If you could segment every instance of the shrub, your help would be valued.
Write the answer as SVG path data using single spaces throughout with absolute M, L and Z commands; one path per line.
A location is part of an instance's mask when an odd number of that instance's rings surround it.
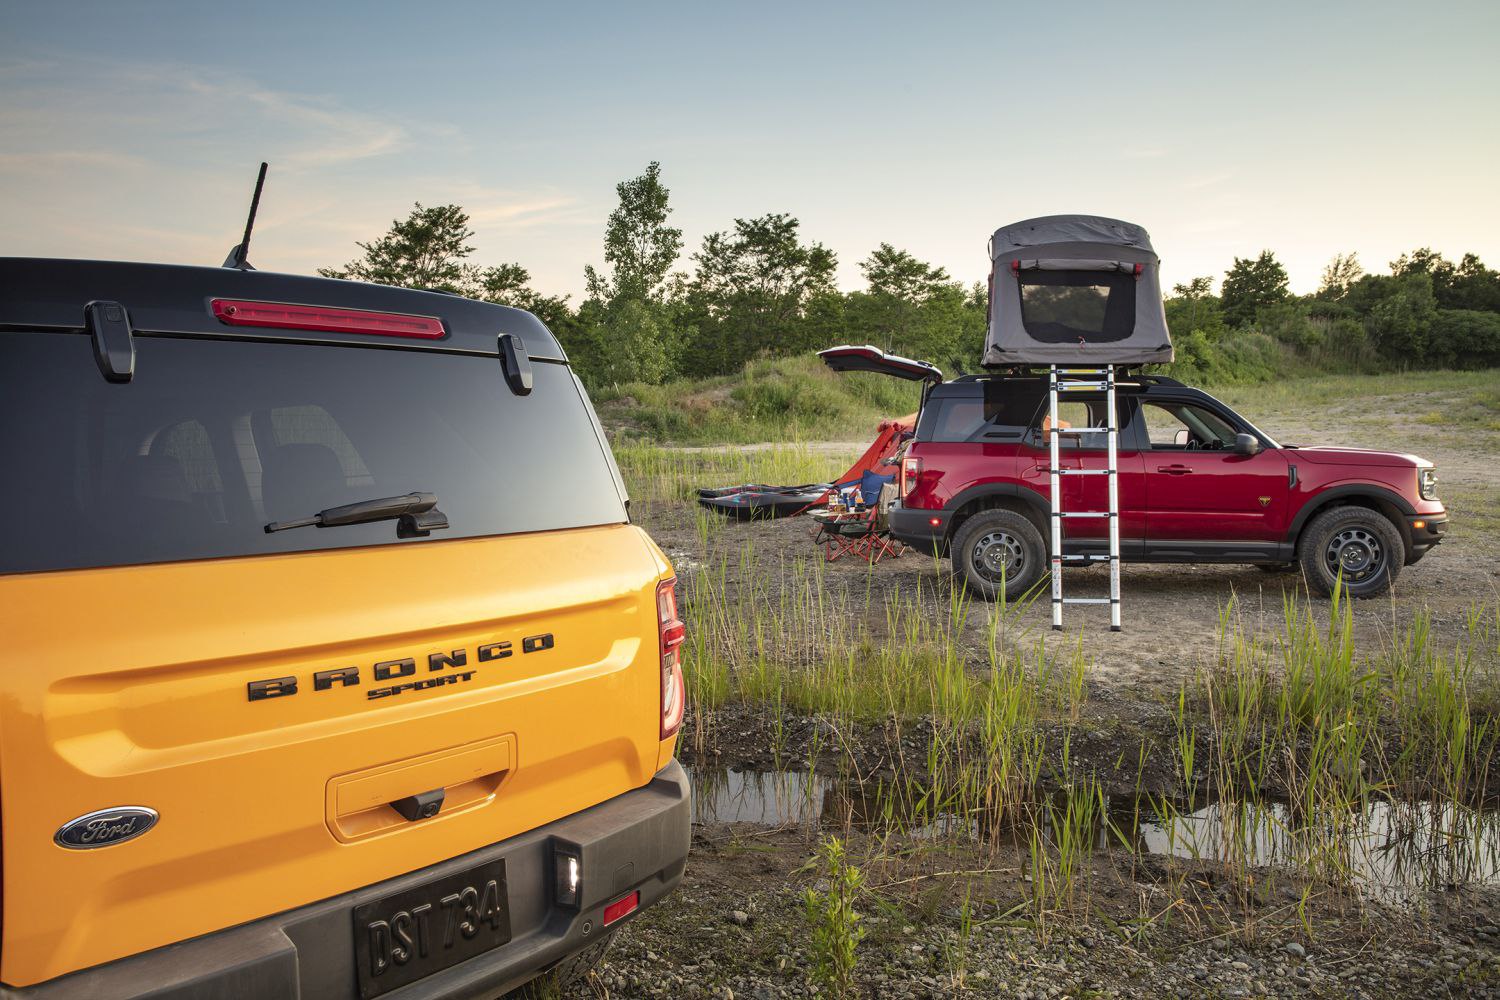
M 1441 309 L 1436 311 L 1431 328 L 1431 359 L 1433 363 L 1460 368 L 1484 368 L 1500 365 L 1500 314 L 1473 310 Z

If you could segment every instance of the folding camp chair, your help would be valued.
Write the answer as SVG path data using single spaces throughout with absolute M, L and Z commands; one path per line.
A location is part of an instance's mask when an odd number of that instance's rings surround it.
M 905 546 L 891 537 L 889 530 L 888 512 L 895 499 L 895 490 L 891 483 L 882 488 L 878 503 L 864 510 L 839 512 L 817 511 L 811 515 L 818 525 L 813 543 L 823 548 L 826 561 L 832 562 L 850 554 L 857 555 L 873 565 L 886 556 L 899 557 L 905 550 Z

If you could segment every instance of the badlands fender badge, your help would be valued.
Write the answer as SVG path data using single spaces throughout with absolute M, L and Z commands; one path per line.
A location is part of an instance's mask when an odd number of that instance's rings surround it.
M 61 847 L 74 850 L 86 850 L 110 846 L 128 841 L 144 834 L 154 827 L 159 817 L 156 811 L 146 807 L 126 806 L 112 809 L 98 810 L 79 817 L 63 825 L 54 836 L 55 843 Z

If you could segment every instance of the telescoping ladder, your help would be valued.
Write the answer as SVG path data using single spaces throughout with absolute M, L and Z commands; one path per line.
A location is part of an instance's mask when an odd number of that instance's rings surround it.
M 1118 472 L 1118 430 L 1115 365 L 1086 369 L 1064 368 L 1052 365 L 1049 379 L 1050 415 L 1049 423 L 1051 518 L 1051 592 L 1053 629 L 1061 630 L 1064 604 L 1109 604 L 1112 631 L 1121 631 L 1120 557 Z M 1062 429 L 1059 418 L 1059 396 L 1067 392 L 1100 389 L 1106 392 L 1106 426 Z M 1061 481 L 1063 475 L 1107 475 L 1108 511 L 1063 511 Z M 1070 518 L 1106 518 L 1108 522 L 1108 555 L 1063 555 L 1064 520 Z M 1109 598 L 1063 597 L 1062 570 L 1067 563 L 1084 564 L 1106 560 L 1109 565 Z M 1107 469 L 1062 468 L 1060 462 L 1060 437 L 1104 432 L 1107 436 Z

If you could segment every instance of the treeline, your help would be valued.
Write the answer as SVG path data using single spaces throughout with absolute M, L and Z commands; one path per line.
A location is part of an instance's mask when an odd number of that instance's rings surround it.
M 1301 368 L 1373 372 L 1417 368 L 1482 368 L 1500 365 L 1500 275 L 1469 253 L 1456 264 L 1425 247 L 1391 261 L 1389 274 L 1366 274 L 1355 253 L 1336 255 L 1325 269 L 1317 292 L 1303 297 L 1290 294 L 1285 270 L 1269 250 L 1253 258 L 1235 258 L 1218 295 L 1211 294 L 1212 279 L 1204 276 L 1176 286 L 1165 304 L 1178 361 L 1170 368 L 1177 375 L 1210 382 L 1265 381 Z
M 530 274 L 520 264 L 476 267 L 467 215 L 456 205 L 416 208 L 343 268 L 321 269 L 323 275 L 449 291 L 531 310 L 554 331 L 590 388 L 731 374 L 753 359 L 805 354 L 840 342 L 870 343 L 899 354 L 931 361 L 950 373 L 975 370 L 984 341 L 987 302 L 983 284 L 966 286 L 938 268 L 884 242 L 859 263 L 867 287 L 846 294 L 834 286 L 835 252 L 803 236 L 798 220 L 784 213 L 735 220 L 731 228 L 708 235 L 682 270 L 683 233 L 670 225 L 670 197 L 655 161 L 639 176 L 617 184 L 618 204 L 606 223 L 601 267 L 585 267 L 586 293 L 575 309 L 567 297 L 543 296 L 529 287 Z M 1392 261 L 1390 275 L 1365 274 L 1354 254 L 1335 256 L 1313 296 L 1291 295 L 1285 270 L 1270 251 L 1234 261 L 1216 296 L 1210 276 L 1175 286 L 1165 305 L 1179 360 L 1169 369 L 1180 377 L 1216 382 L 1268 380 L 1298 369 L 1371 370 L 1500 365 L 1500 276 L 1469 253 L 1456 264 L 1425 248 Z

